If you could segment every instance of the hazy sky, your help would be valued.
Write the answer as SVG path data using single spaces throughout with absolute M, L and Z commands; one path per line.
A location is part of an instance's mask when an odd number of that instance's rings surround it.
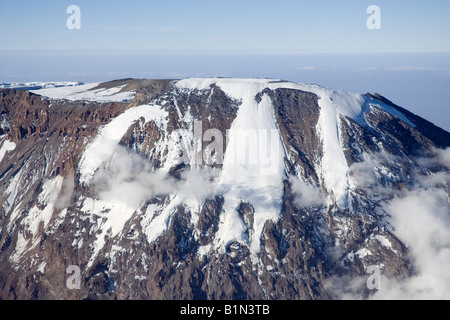
M 450 87 L 450 0 L 417 1 L 395 0 L 370 1 L 352 0 L 340 1 L 232 0 L 222 1 L 174 0 L 154 1 L 132 0 L 122 1 L 48 0 L 0 1 L 0 81 L 99 81 L 125 77 L 170 78 L 201 76 L 267 77 L 319 84 L 330 87 L 358 92 L 379 92 L 395 102 L 450 131 L 450 107 L 447 92 Z M 367 7 L 374 4 L 381 8 L 381 30 L 368 30 L 366 23 L 368 18 Z M 81 30 L 68 30 L 66 22 L 70 15 L 66 11 L 69 5 L 78 5 L 81 11 Z
M 186 52 L 198 51 L 254 53 L 365 52 L 423 52 L 450 51 L 450 2 L 446 0 L 416 1 L 407 0 L 373 1 L 350 0 L 342 1 L 231 0 L 222 1 L 202 0 L 163 0 L 153 1 L 131 0 L 124 1 L 112 0 L 107 1 L 65 0 L 18 0 L 0 2 L 0 23 L 2 36 L 1 47 L 5 49 L 80 49 L 84 50 L 105 49 L 164 50 Z M 367 6 L 375 4 L 381 8 L 382 18 L 382 29 L 376 31 L 366 28 Z M 67 7 L 73 3 L 81 8 L 81 30 L 70 30 L 66 29 Z

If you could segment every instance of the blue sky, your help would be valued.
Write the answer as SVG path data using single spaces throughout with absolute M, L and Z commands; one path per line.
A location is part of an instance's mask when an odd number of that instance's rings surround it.
M 154 1 L 132 0 L 122 1 L 48 0 L 0 1 L 0 77 L 0 81 L 100 81 L 126 77 L 147 78 L 180 78 L 196 76 L 267 77 L 311 83 L 358 92 L 379 92 L 399 104 L 450 131 L 450 108 L 447 92 L 450 85 L 450 1 L 441 0 L 421 1 L 378 1 L 347 0 L 343 1 L 229 0 L 225 1 L 175 0 Z M 381 30 L 369 30 L 366 25 L 368 5 L 377 4 L 381 10 Z M 81 8 L 81 30 L 67 30 L 67 7 L 74 4 Z
M 413 1 L 396 0 L 386 1 L 365 1 L 357 0 L 335 1 L 239 0 L 216 1 L 206 0 L 175 0 L 153 1 L 131 0 L 124 1 L 46 0 L 3 1 L 0 5 L 0 30 L 2 37 L 0 49 L 45 49 L 86 50 L 105 49 L 109 50 L 124 49 L 179 52 L 184 53 L 200 52 L 259 53 L 372 52 L 450 52 L 450 2 L 445 0 Z M 382 13 L 382 30 L 368 30 L 366 26 L 367 15 L 366 10 L 370 4 L 379 5 Z M 73 3 L 81 8 L 82 30 L 67 30 L 65 22 L 68 16 L 65 9 Z

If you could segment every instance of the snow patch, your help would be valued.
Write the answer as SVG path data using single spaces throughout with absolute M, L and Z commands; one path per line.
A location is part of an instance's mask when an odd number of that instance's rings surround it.
M 376 235 L 375 238 L 381 245 L 389 249 L 395 253 L 397 254 L 397 251 L 394 249 L 393 248 L 391 242 L 384 236 L 380 235 Z
M 123 89 L 124 85 L 111 88 L 106 88 L 91 90 L 95 88 L 101 83 L 90 83 L 76 86 L 59 87 L 31 90 L 30 92 L 52 99 L 61 99 L 74 101 L 77 100 L 82 100 L 100 102 L 130 102 L 134 97 L 134 91 L 119 92 Z
M 0 162 L 2 161 L 4 157 L 7 153 L 8 152 L 12 151 L 16 148 L 16 144 L 15 143 L 8 140 L 4 140 L 2 144 L 1 143 L 0 152 Z
M 91 245 L 93 251 L 90 259 L 86 267 L 90 268 L 94 262 L 99 252 L 104 246 L 106 242 L 105 236 L 113 238 L 122 232 L 125 224 L 131 217 L 138 208 L 136 207 L 131 207 L 127 204 L 119 201 L 115 202 L 92 199 L 93 198 L 85 198 L 80 211 L 89 215 L 98 217 L 98 223 L 90 231 L 96 235 L 95 241 Z
M 61 190 L 64 178 L 62 176 L 58 176 L 51 180 L 47 180 L 44 184 L 42 188 L 42 192 L 38 195 L 38 202 L 39 206 L 45 207 L 42 210 L 35 206 L 31 209 L 27 217 L 23 220 L 23 224 L 29 227 L 27 230 L 33 234 L 33 238 L 38 236 L 38 232 L 40 223 L 43 222 L 44 231 L 52 218 L 56 201 Z
M 44 182 L 41 192 L 38 197 L 38 204 L 31 208 L 26 216 L 21 223 L 23 229 L 19 231 L 18 242 L 17 240 L 15 251 L 10 260 L 18 264 L 20 258 L 24 252 L 32 249 L 39 241 L 41 234 L 39 231 L 42 226 L 45 231 L 53 216 L 56 201 L 61 190 L 64 178 L 60 175 L 55 178 Z M 31 241 L 31 245 L 29 245 L 29 241 Z
M 165 127 L 167 114 L 160 106 L 152 105 L 141 105 L 129 109 L 114 119 L 108 124 L 104 126 L 100 129 L 99 133 L 93 142 L 89 144 L 83 155 L 79 165 L 80 173 L 80 184 L 84 185 L 88 185 L 97 170 L 101 164 L 109 160 L 113 155 L 116 149 L 116 147 L 130 126 L 137 120 L 142 117 L 144 118 L 146 122 L 153 120 L 158 124 Z
M 5 83 L 0 83 L 0 88 L 5 89 L 12 89 L 35 90 L 48 88 L 67 87 L 79 86 L 83 84 L 84 83 L 78 82 L 3 82 Z
M 38 266 L 37 271 L 38 272 L 39 272 L 43 274 L 45 273 L 45 269 L 47 265 L 45 261 L 43 262 Z
M 358 256 L 361 260 L 362 259 L 368 255 L 372 255 L 372 252 L 369 250 L 365 248 L 363 248 L 361 249 L 354 253 L 356 254 L 354 255 Z

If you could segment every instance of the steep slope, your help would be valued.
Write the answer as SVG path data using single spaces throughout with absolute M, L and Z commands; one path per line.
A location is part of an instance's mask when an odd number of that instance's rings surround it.
M 6 299 L 54 298 L 85 299 L 324 299 L 341 297 L 334 285 L 347 278 L 366 278 L 368 266 L 378 266 L 386 278 L 405 279 L 416 273 L 409 248 L 396 235 L 389 206 L 401 194 L 431 180 L 427 187 L 446 192 L 448 205 L 448 163 L 434 160 L 438 151 L 450 146 L 450 134 L 378 95 L 360 95 L 311 85 L 264 79 L 217 79 L 143 80 L 126 79 L 99 84 L 28 91 L 0 90 L 0 183 L 2 204 L 0 214 L 0 297 Z M 72 290 L 67 285 L 67 268 L 74 265 L 81 269 L 80 289 Z M 363 298 L 374 293 L 363 284 L 360 289 Z

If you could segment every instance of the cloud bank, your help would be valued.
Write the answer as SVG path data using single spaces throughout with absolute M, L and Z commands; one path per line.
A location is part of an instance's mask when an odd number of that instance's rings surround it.
M 450 168 L 450 148 L 444 149 L 433 149 L 431 153 L 422 158 L 416 159 L 418 164 L 429 174 L 425 176 L 420 172 L 415 173 L 414 186 L 404 190 L 390 191 L 394 195 L 393 199 L 381 205 L 383 210 L 388 214 L 387 222 L 392 226 L 394 234 L 406 245 L 412 265 L 412 275 L 405 279 L 398 279 L 381 276 L 381 287 L 370 294 L 369 299 L 385 299 L 394 300 L 405 299 L 409 300 L 424 299 L 434 299 L 445 300 L 450 299 Z M 342 299 L 363 299 L 362 289 L 366 288 L 366 281 L 370 274 L 365 277 L 345 277 L 333 279 L 330 289 Z M 372 187 L 377 185 L 376 179 L 379 166 L 374 166 L 374 162 L 369 159 L 352 167 L 353 173 L 359 185 Z M 371 189 L 380 192 L 387 192 L 386 186 L 380 186 Z
M 325 203 L 325 197 L 319 188 L 313 186 L 313 185 L 309 184 L 295 176 L 291 176 L 289 179 L 294 197 L 294 204 L 301 208 L 319 206 Z
M 373 291 L 369 298 L 374 299 L 450 299 L 450 234 L 450 204 L 449 200 L 450 190 L 450 148 L 445 150 L 434 149 L 431 154 L 416 160 L 425 171 L 431 168 L 435 170 L 424 176 L 422 172 L 418 173 L 413 187 L 396 191 L 390 190 L 395 196 L 389 201 L 379 204 L 388 215 L 387 221 L 392 227 L 392 231 L 407 247 L 413 267 L 413 275 L 403 280 L 381 276 L 381 289 Z M 93 181 L 94 190 L 102 200 L 120 201 L 137 208 L 154 197 L 161 195 L 175 194 L 180 202 L 195 206 L 214 195 L 216 181 L 220 171 L 208 168 L 196 169 L 188 169 L 181 172 L 178 179 L 161 170 L 155 170 L 146 159 L 122 147 L 118 147 L 113 157 L 97 172 Z M 379 194 L 386 193 L 389 187 L 380 183 L 380 170 L 384 170 L 381 162 L 386 161 L 392 163 L 392 159 L 384 159 L 380 161 L 367 158 L 365 162 L 354 164 L 351 169 L 351 173 L 357 185 Z M 299 207 L 305 208 L 324 205 L 326 200 L 320 189 L 292 175 L 289 179 L 291 185 L 294 204 Z M 330 287 L 339 298 L 346 299 L 360 299 L 364 297 L 361 293 L 366 287 L 368 276 L 352 277 L 348 276 L 335 279 Z
M 182 171 L 178 179 L 171 175 L 167 171 L 160 169 L 154 169 L 148 161 L 139 155 L 128 150 L 124 147 L 118 145 L 113 156 L 96 173 L 92 184 L 94 191 L 102 200 L 109 201 L 119 201 L 126 204 L 130 207 L 138 207 L 157 196 L 173 194 L 177 194 L 180 200 L 187 202 L 200 202 L 205 200 L 212 195 L 214 188 L 214 182 L 218 175 L 218 170 L 207 168 L 198 168 L 191 170 L 190 169 Z

